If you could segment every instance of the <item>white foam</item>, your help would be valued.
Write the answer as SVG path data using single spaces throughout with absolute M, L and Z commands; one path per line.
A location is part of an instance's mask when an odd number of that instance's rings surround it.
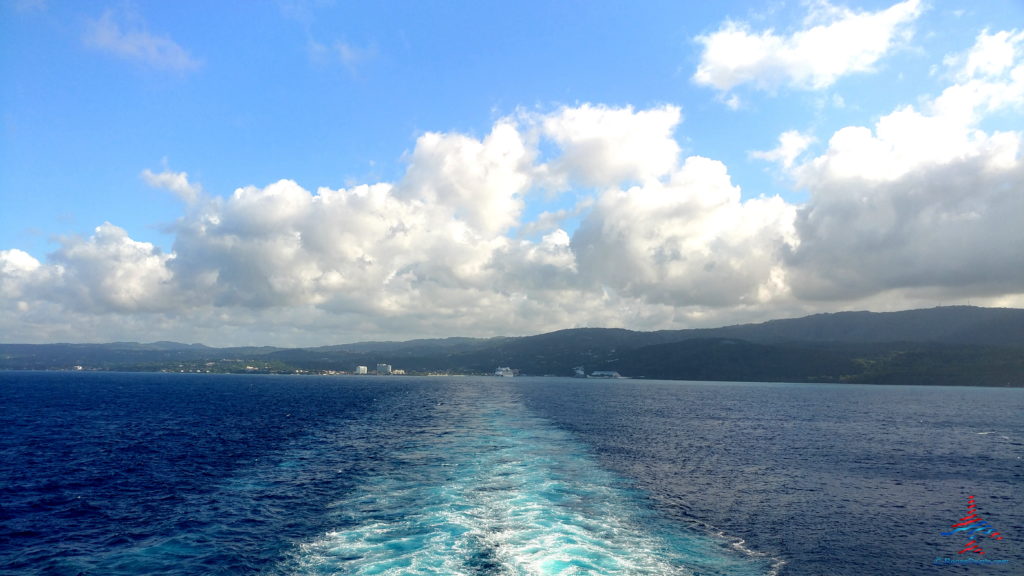
M 652 516 L 618 478 L 601 468 L 570 435 L 527 413 L 524 408 L 507 399 L 481 396 L 443 405 L 447 418 L 459 418 L 460 425 L 446 436 L 445 449 L 432 458 L 421 457 L 431 447 L 432 435 L 406 445 L 415 458 L 393 455 L 404 464 L 392 473 L 371 479 L 352 494 L 335 502 L 340 528 L 297 547 L 294 557 L 280 571 L 295 574 L 407 575 L 411 574 L 490 575 L 677 575 L 690 573 L 686 565 L 701 565 L 701 573 L 764 572 L 768 564 L 743 547 L 741 541 L 733 544 L 740 554 L 726 554 L 721 542 L 702 534 L 662 534 Z

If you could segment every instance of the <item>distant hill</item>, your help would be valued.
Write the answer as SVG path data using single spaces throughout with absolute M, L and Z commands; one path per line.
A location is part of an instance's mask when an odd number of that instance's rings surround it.
M 1024 310 L 1020 309 L 951 306 L 886 313 L 860 311 L 818 314 L 794 319 L 781 319 L 755 324 L 747 324 L 705 329 L 692 329 L 639 332 L 624 329 L 590 328 L 568 329 L 529 337 L 488 339 L 452 338 L 440 340 L 416 340 L 405 342 L 365 342 L 329 347 L 348 351 L 369 352 L 390 352 L 433 349 L 462 350 L 469 348 L 481 349 L 495 344 L 516 348 L 526 341 L 568 349 L 580 349 L 595 345 L 633 347 L 703 338 L 727 338 L 766 344 L 811 342 L 816 343 L 864 343 L 909 342 L 972 345 L 1024 346 Z
M 615 371 L 630 377 L 665 379 L 1024 386 L 1024 310 L 957 306 L 887 313 L 845 312 L 717 328 L 642 332 L 621 329 L 577 328 L 524 337 L 423 339 L 404 342 L 367 342 L 310 348 L 218 348 L 174 342 L 89 344 L 0 344 L 0 369 L 72 369 L 231 372 L 351 372 L 359 364 L 373 368 L 381 361 L 413 373 L 491 373 L 498 366 L 511 366 L 523 374 L 570 376 L 578 365 L 588 371 Z
M 1024 309 L 984 308 L 965 306 L 952 306 L 887 313 L 847 312 L 814 315 L 796 319 L 775 320 L 763 323 L 732 326 L 714 329 L 679 331 L 685 338 L 702 337 L 734 338 L 764 343 L 807 342 L 844 342 L 848 343 L 913 342 L 969 345 L 1024 346 Z

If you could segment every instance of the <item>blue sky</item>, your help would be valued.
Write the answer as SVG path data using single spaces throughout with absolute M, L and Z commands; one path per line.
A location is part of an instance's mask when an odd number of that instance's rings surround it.
M 709 326 L 844 309 L 882 310 L 945 304 L 1024 306 L 1021 131 L 1024 76 L 1024 5 L 1018 1 L 930 2 L 539 2 L 70 2 L 17 0 L 0 5 L 0 111 L 0 327 L 5 341 L 185 340 L 219 344 L 311 345 L 384 338 L 514 335 L 585 325 L 646 329 Z

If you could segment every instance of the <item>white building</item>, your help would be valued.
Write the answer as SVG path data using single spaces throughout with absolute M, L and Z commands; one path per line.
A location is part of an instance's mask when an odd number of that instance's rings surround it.
M 355 368 L 355 372 L 354 373 L 358 375 L 364 375 L 368 374 L 368 370 L 367 366 L 360 365 Z

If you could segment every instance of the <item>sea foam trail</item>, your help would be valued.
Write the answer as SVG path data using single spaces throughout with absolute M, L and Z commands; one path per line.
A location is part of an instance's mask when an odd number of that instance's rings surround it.
M 590 575 L 766 574 L 772 569 L 766 559 L 732 551 L 727 541 L 704 534 L 683 532 L 659 520 L 621 479 L 603 469 L 572 436 L 529 412 L 500 384 L 462 389 L 459 396 L 433 408 L 431 423 L 393 455 L 390 465 L 332 506 L 340 527 L 316 540 L 299 545 L 278 572 L 290 574 L 411 575 Z

